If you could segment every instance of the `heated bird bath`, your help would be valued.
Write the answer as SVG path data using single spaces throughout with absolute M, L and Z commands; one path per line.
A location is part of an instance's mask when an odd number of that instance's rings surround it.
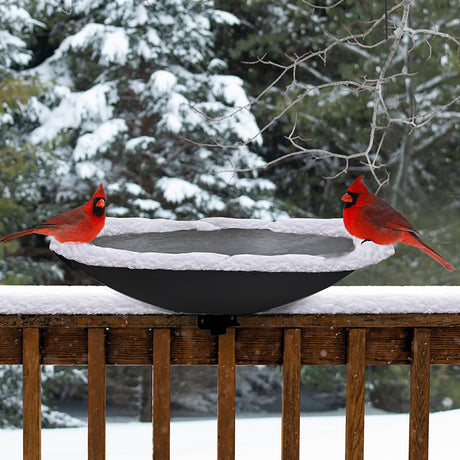
M 108 218 L 101 234 L 89 244 L 60 243 L 53 241 L 50 248 L 66 260 L 78 265 L 85 272 L 113 289 L 150 304 L 178 312 L 214 315 L 231 315 L 258 312 L 289 303 L 317 292 L 337 282 L 358 268 L 377 263 L 393 254 L 393 247 L 378 246 L 368 242 L 364 244 L 350 236 L 343 227 L 342 219 L 289 219 L 272 222 L 252 219 L 209 218 L 196 221 L 172 221 L 159 219 L 123 218 Z

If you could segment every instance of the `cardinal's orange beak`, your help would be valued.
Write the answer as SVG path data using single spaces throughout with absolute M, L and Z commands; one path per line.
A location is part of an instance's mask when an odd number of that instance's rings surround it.
M 353 202 L 353 198 L 350 194 L 349 192 L 346 192 L 341 198 L 342 201 L 347 202 Z
M 101 208 L 105 207 L 105 200 L 102 198 L 97 201 L 95 206 Z

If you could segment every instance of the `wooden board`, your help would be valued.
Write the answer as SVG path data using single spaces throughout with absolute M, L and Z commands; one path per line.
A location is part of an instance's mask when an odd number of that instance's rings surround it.
M 430 330 L 426 328 L 415 328 L 412 343 L 412 356 L 410 386 L 409 446 L 409 460 L 428 460 L 429 420 L 429 401 L 430 379 Z
M 236 388 L 235 384 L 236 380 L 235 375 L 236 370 L 235 359 L 235 330 L 229 329 L 224 335 L 220 335 L 218 339 L 218 396 L 217 403 L 218 407 L 217 422 L 218 441 L 217 450 L 217 456 L 218 460 L 235 460 L 235 392 Z
M 22 364 L 23 336 L 22 329 L 18 328 L 4 327 L 0 327 L 0 364 Z
M 153 460 L 169 460 L 170 456 L 170 329 L 157 329 L 153 331 L 153 433 Z
M 55 328 L 45 328 L 41 329 L 40 343 L 42 359 L 42 364 L 46 364 L 65 365 L 69 364 L 76 365 L 84 365 L 88 363 L 88 348 L 87 344 L 88 338 L 88 331 L 83 328 L 66 328 L 59 327 Z
M 41 460 L 41 384 L 40 361 L 39 336 L 39 329 L 35 328 L 27 328 L 23 330 L 23 460 Z
M 300 393 L 301 333 L 301 329 L 284 329 L 283 352 L 283 378 L 282 401 L 282 460 L 298 460 L 300 453 Z
M 88 460 L 105 460 L 106 452 L 106 428 L 105 424 L 106 420 L 106 390 L 105 386 L 106 378 L 106 365 L 105 330 L 101 328 L 99 329 L 92 329 L 88 331 Z
M 365 366 L 366 344 L 366 329 L 351 329 L 348 335 L 347 358 L 347 378 L 346 401 L 346 433 L 345 456 L 345 460 L 363 460 L 364 456 L 364 421 L 365 399 Z

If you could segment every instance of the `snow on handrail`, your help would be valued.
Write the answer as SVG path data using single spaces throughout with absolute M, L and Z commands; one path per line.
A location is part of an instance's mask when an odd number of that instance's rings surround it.
M 262 312 L 264 315 L 295 314 L 375 314 L 418 313 L 425 314 L 460 313 L 460 286 L 333 286 L 311 296 L 286 305 Z M 0 315 L 30 314 L 35 315 L 47 314 L 72 315 L 76 314 L 97 315 L 119 315 L 178 314 L 131 298 L 104 286 L 12 286 L 2 285 L 0 289 Z

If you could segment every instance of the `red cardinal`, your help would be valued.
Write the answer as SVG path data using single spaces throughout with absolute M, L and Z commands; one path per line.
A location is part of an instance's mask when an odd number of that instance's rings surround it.
M 341 198 L 345 203 L 343 214 L 344 225 L 350 234 L 365 241 L 371 241 L 377 244 L 384 245 L 389 245 L 399 242 L 420 248 L 448 270 L 456 270 L 453 266 L 423 242 L 418 236 L 416 231 L 408 221 L 388 204 L 369 191 L 363 182 L 363 176 L 359 176 L 351 185 L 345 194 Z
M 59 243 L 70 242 L 86 243 L 93 240 L 100 232 L 104 228 L 106 213 L 106 206 L 105 208 L 106 196 L 101 184 L 91 199 L 86 204 L 50 218 L 45 222 L 30 229 L 11 234 L 0 238 L 0 242 L 8 241 L 15 238 L 34 233 L 53 236 Z

